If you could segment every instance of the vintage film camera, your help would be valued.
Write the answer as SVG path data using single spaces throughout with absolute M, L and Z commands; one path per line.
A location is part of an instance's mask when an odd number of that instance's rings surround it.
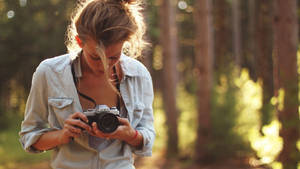
M 119 113 L 118 109 L 116 107 L 112 107 L 110 108 L 106 105 L 98 105 L 93 109 L 89 109 L 83 112 L 87 117 L 88 119 L 88 124 L 91 126 L 93 122 L 96 122 L 99 130 L 100 130 L 104 133 L 111 133 L 115 131 L 120 124 L 118 119 Z

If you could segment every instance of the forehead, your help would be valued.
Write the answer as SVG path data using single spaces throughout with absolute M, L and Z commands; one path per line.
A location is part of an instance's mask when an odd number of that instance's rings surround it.
M 109 46 L 105 48 L 105 52 L 106 56 L 112 56 L 120 53 L 122 50 L 124 42 L 119 42 L 121 43 L 117 43 Z M 97 55 L 96 48 L 97 47 L 97 43 L 93 40 L 88 40 L 88 42 L 87 40 L 83 49 L 88 51 L 90 54 Z

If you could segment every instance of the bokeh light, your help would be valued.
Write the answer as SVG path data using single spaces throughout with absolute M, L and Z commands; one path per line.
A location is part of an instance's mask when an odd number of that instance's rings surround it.
M 11 10 L 7 12 L 7 18 L 10 19 L 14 17 L 15 16 L 15 12 L 12 10 Z
M 182 10 L 188 9 L 187 8 L 188 6 L 186 2 L 184 1 L 179 1 L 178 4 L 178 8 Z
M 20 4 L 21 7 L 25 7 L 27 4 L 27 0 L 19 0 Z

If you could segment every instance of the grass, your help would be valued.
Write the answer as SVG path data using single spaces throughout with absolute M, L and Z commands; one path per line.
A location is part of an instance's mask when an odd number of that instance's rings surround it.
M 25 152 L 23 149 L 19 140 L 18 131 L 19 133 L 21 121 L 17 120 L 17 122 L 6 130 L 0 132 L 0 169 L 4 167 L 12 165 L 14 163 L 35 163 L 47 160 L 51 157 L 50 156 L 49 152 L 37 154 L 33 154 Z

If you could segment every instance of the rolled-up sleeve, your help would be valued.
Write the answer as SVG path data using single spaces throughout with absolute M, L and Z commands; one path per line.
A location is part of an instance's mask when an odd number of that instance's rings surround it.
M 144 106 L 142 118 L 136 128 L 143 137 L 143 146 L 139 149 L 133 149 L 133 151 L 136 155 L 141 156 L 151 156 L 152 154 L 152 148 L 154 143 L 155 137 L 154 121 L 153 112 L 153 103 L 154 95 L 152 81 L 150 74 L 147 71 L 147 75 L 143 80 L 143 91 L 142 95 Z
M 24 118 L 21 125 L 21 130 L 19 133 L 21 143 L 25 151 L 33 153 L 43 152 L 36 149 L 32 146 L 39 138 L 42 134 L 48 131 L 55 130 L 48 127 L 48 122 L 47 93 L 47 82 L 46 78 L 47 66 L 42 62 L 38 67 L 33 75 L 31 88 L 30 93 L 27 100 Z

